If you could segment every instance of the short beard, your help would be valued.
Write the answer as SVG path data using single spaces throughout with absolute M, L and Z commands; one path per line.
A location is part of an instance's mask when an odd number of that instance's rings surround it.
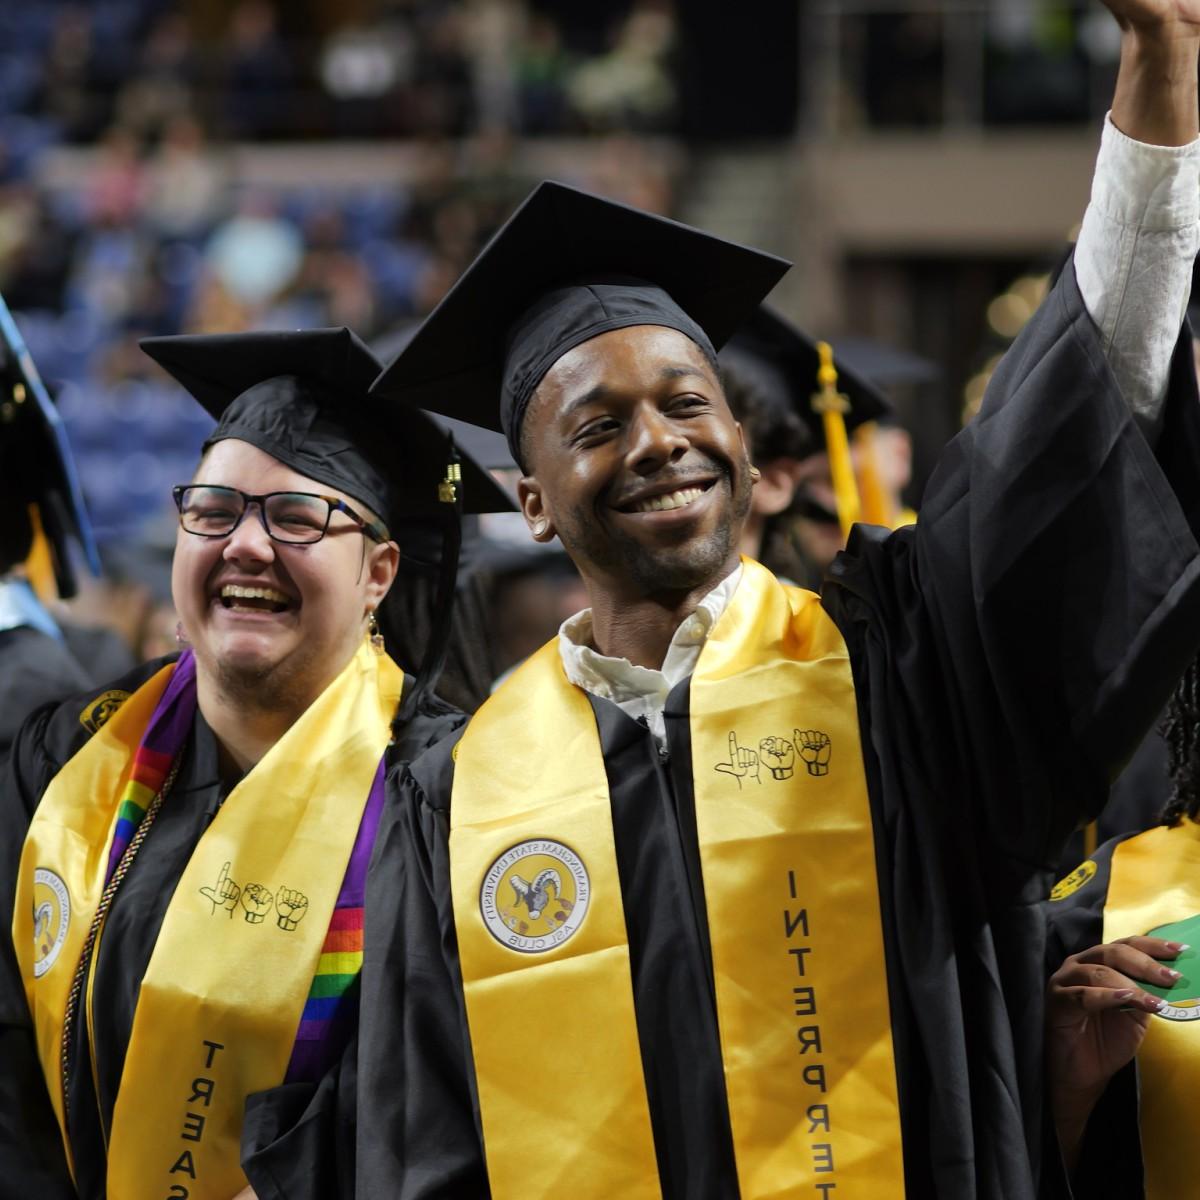
M 566 521 L 558 523 L 558 531 L 564 546 L 576 561 L 590 563 L 607 574 L 624 580 L 642 595 L 690 592 L 716 580 L 721 568 L 728 562 L 736 547 L 750 507 L 752 484 L 747 471 L 741 471 L 737 491 L 732 495 L 726 518 L 707 539 L 689 539 L 674 547 L 650 549 L 629 538 L 614 537 L 602 532 L 590 511 L 575 509 L 570 512 Z M 732 486 L 732 475 L 726 471 L 712 486 Z
M 307 682 L 312 672 L 314 655 L 296 652 L 279 662 L 260 667 L 240 666 L 224 661 L 217 661 L 211 664 L 218 690 L 233 706 L 246 713 L 290 714 L 294 719 L 316 698 Z

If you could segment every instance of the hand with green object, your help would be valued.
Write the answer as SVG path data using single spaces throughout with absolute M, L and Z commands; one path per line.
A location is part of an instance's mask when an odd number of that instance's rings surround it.
M 1173 1006 L 1195 1004 L 1200 998 L 1200 948 L 1200 912 L 1184 920 L 1161 926 L 1148 931 L 1147 937 L 1166 940 L 1173 944 L 1182 944 L 1187 947 L 1171 960 L 1171 967 L 1180 972 L 1180 978 L 1173 983 L 1156 984 L 1149 982 L 1143 984 L 1143 990 L 1161 998 Z
M 1113 1075 L 1134 1058 L 1141 1044 L 1152 1013 L 1157 1013 L 1165 1002 L 1152 992 L 1159 986 L 1171 988 L 1180 980 L 1180 972 L 1166 965 L 1190 950 L 1187 944 L 1145 936 L 1128 938 L 1094 947 L 1068 957 L 1049 981 L 1045 1018 L 1047 1079 L 1052 1110 L 1064 1158 L 1069 1168 L 1073 1168 L 1090 1114 Z

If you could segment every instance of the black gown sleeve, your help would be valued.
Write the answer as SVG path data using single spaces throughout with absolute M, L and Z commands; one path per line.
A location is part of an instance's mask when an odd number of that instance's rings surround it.
M 1174 354 L 1161 434 L 1152 448 L 1120 393 L 1068 262 L 1049 297 L 997 368 L 979 416 L 948 445 L 928 486 L 917 526 L 892 534 L 859 526 L 826 586 L 826 603 L 841 625 L 864 621 L 888 630 L 890 665 L 948 715 L 944 726 L 923 731 L 941 758 L 958 757 L 972 785 L 961 800 L 971 807 L 975 835 L 992 859 L 1008 859 L 1016 889 L 1030 865 L 1054 869 L 1060 847 L 1074 826 L 1099 812 L 1110 785 L 1156 717 L 1200 641 L 1200 411 L 1190 337 L 1185 330 Z
M 11 758 L 0 777 L 0 828 L 4 830 L 0 846 L 0 1199 L 5 1200 L 74 1200 L 75 1194 L 37 1050 L 33 1026 L 11 937 L 16 882 L 25 833 L 43 791 L 62 763 L 47 748 L 47 730 L 53 715 L 53 706 L 40 709 L 27 720 L 13 745 Z
M 1042 1052 L 1045 922 L 1041 907 L 1069 830 L 1101 809 L 1110 783 L 1162 706 L 1200 640 L 1200 410 L 1189 338 L 1175 352 L 1160 436 L 1153 447 L 1134 419 L 1110 370 L 1068 261 L 1053 291 L 999 364 L 978 417 L 948 446 L 927 489 L 917 526 L 893 533 L 859 525 L 831 570 L 821 599 L 850 647 L 880 853 L 890 977 L 898 981 L 893 1014 L 910 1187 L 921 1194 L 1016 1200 L 1033 1194 L 1043 1158 Z

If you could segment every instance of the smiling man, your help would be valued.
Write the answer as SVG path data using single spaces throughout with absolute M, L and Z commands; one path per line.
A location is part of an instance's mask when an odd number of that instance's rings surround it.
M 5 1196 L 226 1199 L 275 1176 L 277 1159 L 304 1171 L 294 1145 L 278 1146 L 262 1134 L 263 1111 L 247 1099 L 267 1089 L 305 1098 L 337 1060 L 355 1027 L 357 975 L 363 952 L 363 889 L 383 801 L 384 755 L 406 760 L 453 730 L 461 721 L 388 657 L 373 616 L 395 578 L 400 551 L 388 532 L 401 517 L 441 528 L 458 520 L 454 505 L 445 503 L 446 439 L 426 414 L 366 395 L 380 364 L 348 329 L 153 339 L 143 345 L 218 419 L 192 481 L 174 489 L 180 520 L 171 582 L 186 650 L 106 687 L 38 710 L 21 731 L 2 793 L 6 830 L 0 860 L 2 907 L 13 936 L 0 943 L 0 1185 Z M 468 461 L 462 468 L 468 510 L 509 507 L 487 476 Z M 244 1125 L 254 1128 L 254 1154 L 242 1155 Z
M 715 373 L 714 351 L 772 287 L 783 264 L 700 233 L 551 183 L 538 188 L 466 273 L 376 387 L 504 430 L 525 472 L 520 497 L 533 538 L 560 538 L 586 581 L 591 602 L 481 707 L 466 729 L 393 777 L 369 903 L 381 940 L 364 970 L 361 1037 L 374 1051 L 358 1078 L 358 1195 L 610 1198 L 926 1197 L 1033 1200 L 1057 1158 L 1043 1149 L 1041 1095 L 1042 916 L 1038 908 L 1067 832 L 1104 802 L 1107 785 L 1191 656 L 1200 624 L 1199 410 L 1187 340 L 1175 351 L 1197 240 L 1196 33 L 1182 6 L 1112 0 L 1127 29 L 1120 79 L 1076 256 L 995 375 L 980 417 L 945 451 L 914 529 L 856 531 L 820 598 L 785 586 L 735 550 L 755 474 Z

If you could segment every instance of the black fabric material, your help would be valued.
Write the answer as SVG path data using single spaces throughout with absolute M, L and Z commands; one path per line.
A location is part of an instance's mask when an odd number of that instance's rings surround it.
M 0 631 L 0 773 L 4 769 L 18 730 L 29 714 L 46 703 L 87 687 L 91 680 L 86 670 L 63 643 L 45 633 L 25 626 Z
M 92 1013 L 99 1094 L 93 1086 L 86 1021 L 78 1021 L 72 1055 L 73 1070 L 68 1089 L 68 1117 L 81 1200 L 98 1200 L 105 1195 L 105 1132 L 110 1127 L 141 982 L 176 883 L 230 787 L 219 778 L 217 748 L 212 733 L 198 711 L 176 782 L 111 906 L 97 958 Z M 37 1057 L 29 1015 L 11 941 L 12 904 L 24 832 L 49 782 L 91 736 L 78 718 L 95 696 L 112 689 L 132 692 L 169 661 L 170 657 L 149 662 L 116 682 L 39 709 L 21 730 L 0 792 L 4 833 L 0 843 L 0 950 L 0 1198 L 73 1196 L 47 1089 Z M 389 761 L 402 762 L 418 755 L 462 724 L 462 715 L 432 696 L 389 749 Z M 303 1138 L 291 1129 L 279 1145 L 254 1145 L 259 1155 L 245 1166 L 249 1177 L 257 1185 L 256 1171 L 263 1172 L 263 1189 L 283 1169 L 304 1171 L 317 1177 L 319 1160 L 299 1161 Z M 275 1130 L 270 1113 L 250 1104 L 257 1139 Z M 321 1086 L 336 1090 L 342 1074 L 339 1066 Z
M 1069 269 L 999 368 L 980 417 L 950 445 L 928 488 L 919 525 L 893 533 L 859 527 L 829 578 L 823 603 L 847 639 L 854 676 L 878 861 L 908 1196 L 945 1200 L 1026 1200 L 1055 1194 L 1055 1171 L 1042 1172 L 1046 1124 L 1041 1092 L 1045 919 L 1041 906 L 1068 831 L 1101 808 L 1108 786 L 1162 705 L 1200 638 L 1200 505 L 1197 487 L 1200 413 L 1188 344 L 1176 354 L 1158 461 L 1118 393 Z M 366 955 L 361 1037 L 372 1053 L 359 1059 L 357 1194 L 414 1198 L 482 1196 L 482 1157 L 449 886 L 448 840 L 453 761 L 446 743 L 389 779 L 389 853 L 379 858 L 368 896 L 368 930 L 386 930 L 386 952 Z M 642 812 L 633 836 L 661 837 L 662 859 L 622 845 L 622 891 L 656 888 L 645 872 L 667 876 L 669 912 L 690 887 L 693 926 L 677 918 L 676 983 L 701 938 L 694 849 L 679 780 L 688 769 L 673 743 L 668 799 L 662 773 L 637 764 L 618 738 L 604 750 L 627 761 L 665 821 L 650 834 Z M 712 985 L 692 969 L 690 1003 L 666 1006 L 652 989 L 637 994 L 639 1030 L 666 1029 L 702 1063 Z M 642 1048 L 648 1077 L 663 1079 L 653 1120 L 660 1156 L 700 1084 L 671 1082 L 670 1046 Z M 727 1147 L 708 1127 L 695 1149 L 697 1177 L 728 1170 Z M 623 780 L 613 798 L 614 830 L 624 843 Z M 627 920 L 643 950 L 660 934 Z M 689 1195 L 672 1177 L 666 1200 Z
M 663 326 L 684 333 L 714 361 L 717 355 L 705 331 L 660 287 L 643 279 L 612 276 L 577 280 L 570 285 L 545 292 L 519 316 L 507 332 L 501 399 L 500 420 L 514 461 L 521 463 L 520 434 L 525 412 L 534 392 L 554 363 L 571 349 L 603 333 L 635 325 Z

